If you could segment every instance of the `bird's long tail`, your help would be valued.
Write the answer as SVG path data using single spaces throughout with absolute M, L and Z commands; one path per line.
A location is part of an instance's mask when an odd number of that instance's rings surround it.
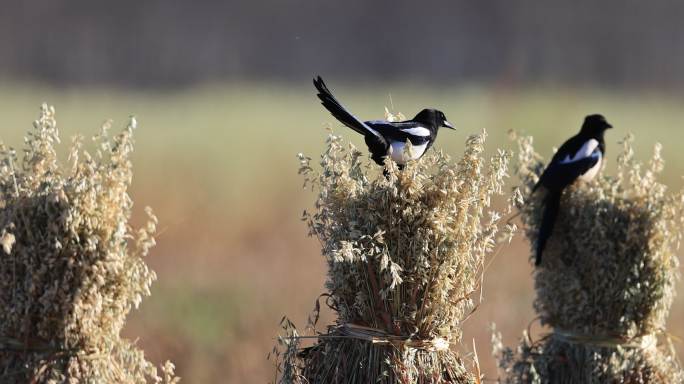
M 318 91 L 317 95 L 321 101 L 323 106 L 338 120 L 345 125 L 355 131 L 364 135 L 364 136 L 370 133 L 374 134 L 376 133 L 369 130 L 369 127 L 346 110 L 335 98 L 325 84 L 320 76 L 319 76 L 312 81 Z
M 539 266 L 541 263 L 542 254 L 548 239 L 552 235 L 559 209 L 561 197 L 561 191 L 549 191 L 544 199 L 544 209 L 541 223 L 537 239 L 535 265 Z

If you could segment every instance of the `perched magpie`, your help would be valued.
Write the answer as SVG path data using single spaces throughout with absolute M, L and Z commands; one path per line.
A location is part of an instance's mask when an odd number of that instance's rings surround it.
M 363 135 L 373 160 L 379 165 L 383 165 L 385 157 L 389 156 L 398 164 L 400 169 L 408 160 L 415 160 L 421 157 L 434 142 L 440 127 L 454 128 L 446 119 L 444 113 L 435 109 L 424 109 L 416 115 L 413 119 L 399 122 L 391 122 L 383 120 L 361 121 L 345 109 L 334 97 L 319 75 L 313 82 L 318 92 L 318 96 L 324 106 L 335 118 L 348 127 Z M 404 157 L 404 148 L 407 141 L 411 141 L 412 149 L 410 159 Z
M 605 117 L 599 114 L 593 114 L 586 117 L 579 133 L 568 140 L 559 148 L 537 182 L 532 191 L 533 194 L 540 186 L 548 191 L 544 199 L 542 220 L 537 239 L 535 265 L 540 265 L 542 254 L 548 239 L 552 233 L 559 208 L 561 196 L 563 189 L 578 179 L 588 181 L 594 178 L 600 170 L 605 152 L 604 132 L 613 126 L 606 121 Z

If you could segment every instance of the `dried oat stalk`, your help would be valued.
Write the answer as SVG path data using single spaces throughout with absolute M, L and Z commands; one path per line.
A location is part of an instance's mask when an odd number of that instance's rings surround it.
M 150 294 L 150 285 L 156 277 L 143 261 L 153 244 L 157 220 L 148 208 L 148 223 L 136 231 L 128 224 L 133 204 L 127 192 L 132 176 L 130 157 L 133 148 L 132 135 L 135 124 L 134 118 L 123 131 L 114 137 L 108 137 L 109 121 L 94 140 L 97 149 L 91 154 L 82 149 L 82 138 L 75 138 L 71 148 L 68 165 L 59 163 L 56 147 L 60 140 L 53 108 L 43 104 L 39 118 L 27 135 L 22 157 L 12 149 L 0 144 L 0 302 L 0 383 L 176 383 L 172 363 L 164 364 L 160 377 L 155 367 L 144 358 L 143 352 L 119 335 L 128 313 Z

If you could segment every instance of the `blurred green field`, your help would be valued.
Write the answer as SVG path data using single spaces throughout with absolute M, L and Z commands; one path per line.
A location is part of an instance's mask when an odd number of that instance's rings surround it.
M 319 104 L 310 85 L 240 84 L 192 89 L 169 94 L 124 91 L 113 89 L 53 89 L 23 84 L 3 84 L 0 93 L 0 141 L 18 148 L 42 101 L 55 105 L 64 148 L 73 134 L 94 135 L 106 118 L 114 119 L 114 131 L 124 125 L 129 114 L 136 115 L 140 126 L 136 133 L 135 172 L 132 195 L 141 218 L 143 206 L 152 206 L 160 220 L 160 232 L 149 262 L 160 275 L 152 294 L 132 316 L 125 331 L 128 337 L 138 340 L 153 361 L 174 360 L 185 383 L 262 383 L 274 378 L 273 364 L 266 359 L 278 330 L 278 320 L 286 314 L 301 326 L 323 288 L 325 270 L 316 241 L 306 237 L 306 229 L 299 216 L 312 202 L 312 194 L 301 189 L 302 181 L 298 176 L 296 154 L 300 151 L 315 158 L 320 153 L 332 118 Z M 514 89 L 472 87 L 429 89 L 414 85 L 349 84 L 342 86 L 330 79 L 329 84 L 342 102 L 361 118 L 381 118 L 385 105 L 408 116 L 427 105 L 442 109 L 459 130 L 441 132 L 436 146 L 457 157 L 467 135 L 486 128 L 489 133 L 488 148 L 510 147 L 506 132 L 511 129 L 535 136 L 536 145 L 548 157 L 552 147 L 577 131 L 584 114 L 602 112 L 617 129 L 607 132 L 608 158 L 614 163 L 618 142 L 628 131 L 636 134 L 637 157 L 646 158 L 656 140 L 664 144 L 665 176 L 671 188 L 680 188 L 684 171 L 684 154 L 679 147 L 684 138 L 684 97 L 647 92 L 616 92 L 595 90 L 538 88 Z M 496 322 L 506 344 L 513 344 L 533 318 L 531 268 L 527 260 L 527 245 L 521 238 L 500 253 L 486 276 L 484 304 L 466 324 L 464 353 L 468 353 L 474 337 L 485 373 L 490 379 L 496 376 L 494 361 L 489 357 L 489 322 Z M 684 336 L 684 295 L 679 295 L 670 320 L 672 334 Z M 348 129 L 332 124 L 334 130 L 363 147 L 363 141 Z M 684 353 L 684 345 L 677 343 L 680 356 Z

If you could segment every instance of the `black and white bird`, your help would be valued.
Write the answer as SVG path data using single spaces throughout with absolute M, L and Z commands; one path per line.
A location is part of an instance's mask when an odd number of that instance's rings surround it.
M 536 254 L 535 265 L 539 265 L 547 241 L 552 233 L 559 208 L 561 196 L 564 189 L 577 180 L 589 181 L 597 175 L 602 165 L 605 152 L 604 132 L 613 126 L 602 115 L 596 114 L 586 116 L 579 133 L 566 141 L 558 150 L 534 187 L 532 193 L 536 191 L 539 187 L 543 187 L 547 192 L 543 202 L 543 214 L 536 245 Z
M 384 159 L 388 156 L 398 164 L 400 170 L 407 161 L 418 159 L 433 145 L 440 127 L 455 129 L 447 120 L 443 112 L 435 109 L 424 109 L 411 120 L 396 122 L 392 122 L 384 120 L 361 121 L 345 109 L 334 97 L 319 75 L 313 82 L 323 106 L 339 121 L 346 126 L 363 135 L 373 160 L 380 165 L 384 165 Z M 405 145 L 408 140 L 411 144 L 410 156 L 405 156 Z

